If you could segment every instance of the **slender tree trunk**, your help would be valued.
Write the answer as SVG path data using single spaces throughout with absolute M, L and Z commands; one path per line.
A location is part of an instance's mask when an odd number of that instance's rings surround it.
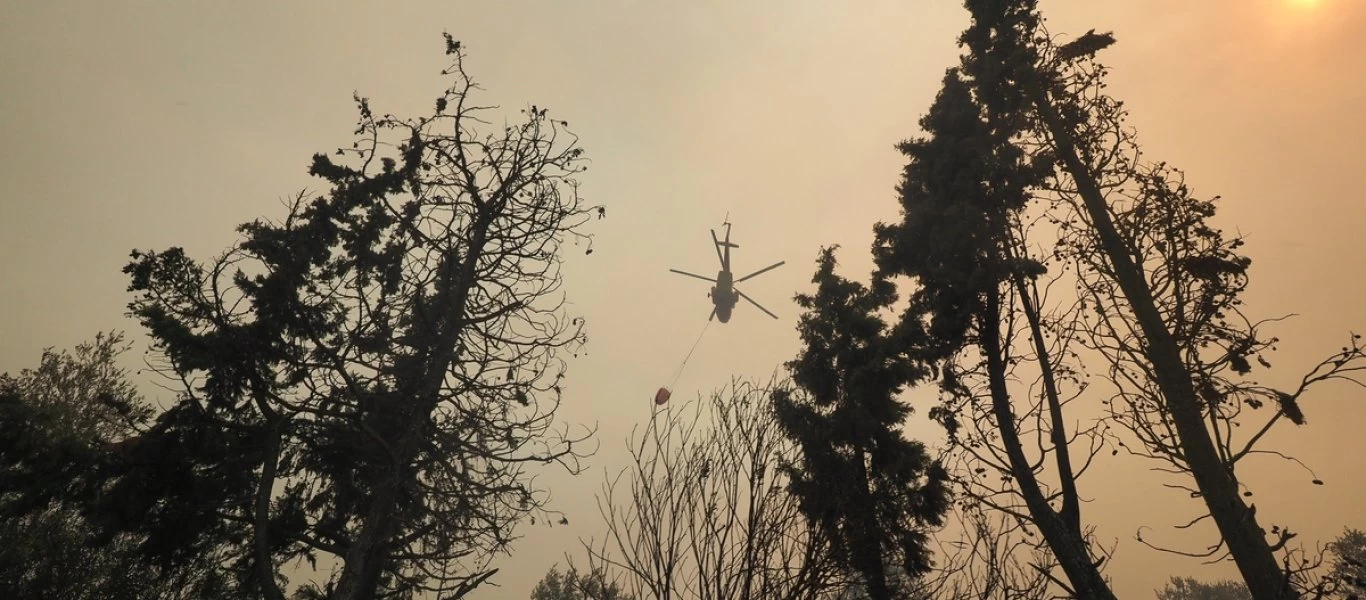
M 858 569 L 865 574 L 867 592 L 870 600 L 892 600 L 892 595 L 888 584 L 884 566 L 882 549 L 878 546 L 865 544 L 861 547 L 851 549 L 855 559 L 862 568 Z M 870 493 L 867 470 L 863 458 L 863 451 L 860 447 L 858 454 L 859 458 L 856 462 L 856 472 L 860 489 L 854 492 L 866 499 Z M 868 511 L 864 511 L 859 520 L 859 527 L 863 529 L 861 537 L 866 540 L 878 539 L 876 533 L 877 525 L 873 515 Z
M 1259 600 L 1279 600 L 1296 597 L 1253 513 L 1242 501 L 1232 469 L 1221 461 L 1203 420 L 1202 410 L 1178 346 L 1162 319 L 1142 271 L 1121 239 L 1110 216 L 1107 204 L 1095 181 L 1077 153 L 1071 132 L 1066 129 L 1048 97 L 1036 82 L 1029 85 L 1034 104 L 1052 138 L 1059 158 L 1075 182 L 1119 285 L 1135 315 L 1145 339 L 1143 351 L 1156 372 L 1157 382 L 1177 430 L 1182 452 L 1208 508 L 1253 597 Z
M 1060 398 L 1053 367 L 1042 332 L 1041 318 L 1029 289 L 1023 277 L 1016 275 L 1013 279 L 1031 333 L 1044 386 L 1045 399 L 1048 409 L 1051 427 L 1050 431 L 1062 495 L 1061 517 L 1065 525 L 1080 536 L 1082 529 L 1080 515 L 1079 496 L 1076 485 L 1076 475 L 1073 469 Z
M 749 501 L 746 508 L 746 526 L 744 544 L 744 558 L 742 600 L 752 600 L 753 584 L 756 571 L 756 551 L 755 547 L 756 536 L 760 534 L 757 530 L 758 514 L 762 507 L 755 505 L 764 501 L 761 477 L 758 475 L 761 465 L 756 459 L 762 439 L 756 442 L 754 453 L 749 456 L 750 467 L 748 479 L 748 485 Z M 747 443 L 745 451 L 751 450 Z
M 1115 596 L 1100 573 L 1097 564 L 1091 561 L 1085 540 L 1078 529 L 1073 529 L 1048 503 L 1024 454 L 1006 384 L 1005 369 L 999 332 L 1000 316 L 1000 300 L 997 290 L 989 290 L 979 326 L 980 346 L 986 357 L 993 412 L 1010 464 L 1012 472 L 1035 525 L 1058 560 L 1077 597 L 1091 599 L 1114 600 Z
M 284 600 L 284 594 L 277 585 L 275 579 L 275 572 L 269 545 L 269 519 L 270 503 L 277 471 L 283 431 L 280 424 L 271 423 L 268 432 L 269 438 L 256 497 L 255 512 L 253 522 L 253 537 L 257 575 L 260 580 L 261 593 L 266 600 Z

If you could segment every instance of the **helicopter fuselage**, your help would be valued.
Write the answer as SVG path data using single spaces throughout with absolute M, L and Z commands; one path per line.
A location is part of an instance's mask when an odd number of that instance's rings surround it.
M 736 288 L 735 284 L 742 282 L 785 264 L 781 261 L 738 279 L 734 278 L 730 266 L 730 250 L 739 246 L 730 242 L 730 225 L 727 221 L 724 241 L 718 239 L 714 230 L 710 233 L 722 268 L 714 279 L 675 269 L 669 269 L 674 273 L 714 283 L 710 295 L 714 308 L 712 318 L 718 319 L 723 323 L 728 322 L 739 299 L 743 298 L 774 319 L 779 318 Z
M 717 319 L 724 323 L 728 322 L 739 297 L 733 288 L 733 274 L 727 270 L 720 270 L 716 278 L 716 285 L 712 287 L 711 296 L 716 312 Z

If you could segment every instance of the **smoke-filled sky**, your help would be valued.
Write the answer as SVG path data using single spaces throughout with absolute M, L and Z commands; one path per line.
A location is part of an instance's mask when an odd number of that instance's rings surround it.
M 464 42 L 481 98 L 509 114 L 533 103 L 570 122 L 593 162 L 581 189 L 590 202 L 608 205 L 607 219 L 593 222 L 594 255 L 570 247 L 566 287 L 573 312 L 589 320 L 589 352 L 570 362 L 564 419 L 599 426 L 600 451 L 585 476 L 544 476 L 570 526 L 530 527 L 483 598 L 524 598 L 546 569 L 600 529 L 593 498 L 605 471 L 622 468 L 622 438 L 649 415 L 649 396 L 670 378 L 707 318 L 706 284 L 667 273 L 671 267 L 706 273 L 717 268 L 707 232 L 729 216 L 737 244 L 734 270 L 746 272 L 783 259 L 788 265 L 745 284 L 743 290 L 781 316 L 775 321 L 742 304 L 730 324 L 712 324 L 676 386 L 676 398 L 720 387 L 733 375 L 765 378 L 797 351 L 795 292 L 807 290 L 819 247 L 839 243 L 842 273 L 858 278 L 870 271 L 871 225 L 898 217 L 894 188 L 904 162 L 892 145 L 919 133 L 917 123 L 955 59 L 967 13 L 953 0 L 776 0 L 660 2 L 589 1 L 230 2 L 8 0 L 0 9 L 0 372 L 35 365 L 44 347 L 70 347 L 105 329 L 127 329 L 143 350 L 144 338 L 125 313 L 127 252 L 178 245 L 203 259 L 231 244 L 237 223 L 284 214 L 281 199 L 302 189 L 322 190 L 306 173 L 311 154 L 349 144 L 357 90 L 380 112 L 423 115 L 443 86 L 442 30 Z M 1054 35 L 1113 30 L 1120 43 L 1105 52 L 1113 94 L 1126 101 L 1148 156 L 1183 167 L 1198 194 L 1224 196 L 1217 225 L 1246 234 L 1254 271 L 1247 307 L 1254 316 L 1300 315 L 1274 330 L 1283 339 L 1269 383 L 1292 388 L 1299 372 L 1341 345 L 1349 329 L 1366 330 L 1361 167 L 1366 161 L 1366 45 L 1366 4 L 1358 0 L 1043 0 L 1042 7 Z M 1350 526 L 1366 528 L 1362 394 L 1341 384 L 1302 402 L 1309 425 L 1277 431 L 1270 443 L 1303 459 L 1328 485 L 1313 487 L 1304 471 L 1268 459 L 1248 471 L 1262 523 L 1289 525 L 1310 548 Z M 1118 552 L 1108 572 L 1120 597 L 1148 597 L 1169 575 L 1228 576 L 1234 569 L 1149 551 L 1132 540 L 1141 525 L 1165 535 L 1198 512 L 1196 501 L 1162 488 L 1138 460 L 1120 456 L 1082 480 L 1086 518 Z M 921 418 L 907 428 L 911 436 L 934 441 L 938 432 Z M 911 392 L 923 418 L 929 392 Z M 168 393 L 147 384 L 148 397 L 169 401 Z

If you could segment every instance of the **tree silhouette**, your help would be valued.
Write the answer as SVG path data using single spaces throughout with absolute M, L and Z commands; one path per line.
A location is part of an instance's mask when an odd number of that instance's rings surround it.
M 1064 363 L 1069 338 L 1060 338 L 1042 312 L 1038 280 L 1047 270 L 1042 260 L 1029 255 L 1027 218 L 1022 216 L 1031 192 L 1051 167 L 1046 155 L 1029 157 L 1015 142 L 1024 123 L 1021 103 L 1011 103 L 983 83 L 954 70 L 947 75 L 941 92 L 921 124 L 928 136 L 899 145 L 909 161 L 899 188 L 903 222 L 878 226 L 875 254 L 881 275 L 914 277 L 911 305 L 903 320 L 907 324 L 924 320 L 928 337 L 913 351 L 941 360 L 944 403 L 931 414 L 947 428 L 950 445 L 964 467 L 959 486 L 970 498 L 1033 524 L 1057 560 L 1075 594 L 1093 599 L 1114 597 L 1098 568 L 1104 557 L 1093 551 L 1081 518 L 1077 480 L 1099 448 L 1095 430 L 1081 431 L 1083 456 L 1074 462 L 1072 445 L 1079 432 L 1069 432 L 1063 411 L 1069 400 L 1066 384 L 1081 388 Z M 1037 390 L 1011 390 L 1023 364 L 1037 367 Z M 1058 489 L 1050 489 L 1039 475 L 1048 464 Z M 1037 452 L 1029 451 L 1033 440 L 1038 440 Z
M 565 239 L 587 239 L 579 230 L 593 211 L 579 196 L 574 176 L 584 168 L 582 152 L 566 124 L 535 105 L 524 111 L 522 121 L 484 133 L 486 108 L 475 103 L 460 43 L 446 36 L 451 84 L 437 100 L 434 115 L 409 119 L 374 114 L 367 100 L 357 97 L 360 116 L 353 148 L 314 157 L 311 172 L 332 186 L 324 197 L 297 196 L 280 222 L 257 221 L 241 226 L 242 240 L 216 259 L 199 263 L 180 249 L 135 253 L 127 269 L 136 298 L 129 307 L 153 336 L 163 372 L 178 384 L 179 401 L 147 441 L 205 439 L 219 442 L 181 450 L 192 469 L 187 486 L 227 477 L 236 483 L 216 497 L 200 499 L 217 522 L 244 524 L 251 536 L 238 538 L 238 559 L 266 598 L 282 598 L 276 579 L 282 561 L 328 554 L 344 561 L 329 589 L 337 600 L 431 591 L 458 598 L 493 575 L 490 558 L 511 543 L 515 524 L 543 509 L 544 495 L 532 486 L 526 465 L 558 462 L 576 470 L 574 441 L 554 425 L 566 352 L 574 352 L 585 341 L 581 319 L 567 317 L 561 308 L 559 262 Z
M 778 419 L 787 435 L 797 442 L 802 453 L 790 473 L 792 493 L 799 498 L 802 511 L 834 541 L 840 563 L 861 575 L 872 600 L 887 600 L 894 592 L 885 564 L 893 564 L 907 577 L 915 578 L 931 568 L 926 529 L 940 524 L 948 503 L 944 470 L 928 456 L 923 444 L 906 439 L 899 430 L 912 409 L 896 398 L 905 386 L 928 375 L 920 363 L 897 352 L 899 337 L 921 335 L 915 329 L 889 329 L 877 313 L 897 300 L 892 284 L 877 279 L 868 287 L 835 274 L 835 247 L 822 250 L 813 282 L 818 286 L 814 294 L 799 294 L 795 301 L 806 310 L 798 325 L 804 349 L 788 365 L 798 393 L 780 390 L 773 395 Z
M 1124 363 L 1136 371 L 1114 371 L 1114 380 L 1153 403 L 1166 448 L 1150 445 L 1148 449 L 1180 458 L 1182 472 L 1194 479 L 1192 494 L 1202 498 L 1223 539 L 1210 552 L 1226 546 L 1254 597 L 1260 600 L 1294 597 L 1292 566 L 1277 559 L 1275 552 L 1290 537 L 1279 527 L 1270 528 L 1277 541 L 1269 543 L 1253 507 L 1247 504 L 1233 466 L 1242 451 L 1223 452 L 1229 447 L 1220 430 L 1228 415 L 1209 408 L 1243 392 L 1220 388 L 1202 368 L 1220 364 L 1244 373 L 1258 345 L 1253 326 L 1217 309 L 1248 265 L 1225 252 L 1235 248 L 1217 236 L 1207 237 L 1209 210 L 1182 201 L 1183 186 L 1171 187 L 1162 167 L 1143 167 L 1125 139 L 1132 134 L 1122 123 L 1123 105 L 1103 92 L 1105 69 L 1094 61 L 1094 54 L 1115 41 L 1109 34 L 1088 33 L 1065 45 L 1056 45 L 1044 29 L 1033 0 L 968 0 L 974 24 L 963 37 L 971 52 L 966 66 L 984 98 L 1027 103 L 1034 150 L 1054 157 L 1059 168 L 1047 186 L 1059 194 L 1075 216 L 1060 221 L 1090 240 L 1090 260 L 1079 262 L 1090 271 L 1086 295 L 1103 303 L 1088 307 L 1120 320 L 1127 346 L 1120 348 L 1097 344 L 1099 351 L 1134 356 Z M 1134 183 L 1138 196 L 1172 208 L 1195 207 L 1194 219 L 1156 220 L 1124 205 L 1114 177 Z M 1157 250 L 1165 240 L 1181 239 L 1183 248 L 1214 249 L 1195 260 L 1163 264 L 1166 257 Z M 1295 394 L 1274 394 L 1275 417 L 1302 421 Z M 1197 356 L 1182 351 L 1187 343 L 1199 345 L 1199 336 L 1192 337 L 1191 325 L 1213 336 L 1233 335 L 1214 348 L 1202 348 Z M 1204 319 L 1184 324 L 1178 314 L 1163 310 L 1171 297 L 1190 303 L 1193 313 L 1205 312 Z M 1326 363 L 1329 379 L 1347 375 L 1337 368 L 1361 357 L 1354 344 Z M 1177 298 L 1178 280 L 1198 294 Z M 1152 270 L 1178 266 L 1166 282 Z M 1325 380 L 1317 370 L 1305 380 Z M 1251 405 L 1260 400 L 1254 390 Z

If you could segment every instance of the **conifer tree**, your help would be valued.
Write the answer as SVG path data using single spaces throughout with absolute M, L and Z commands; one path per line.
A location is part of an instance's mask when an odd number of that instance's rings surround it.
M 834 248 L 823 250 L 813 282 L 818 287 L 814 293 L 797 295 L 797 303 L 806 310 L 798 324 L 804 349 L 787 365 L 798 390 L 774 394 L 779 423 L 800 446 L 800 458 L 790 471 L 790 490 L 799 497 L 801 510 L 834 540 L 838 557 L 848 569 L 861 575 L 870 598 L 880 600 L 894 597 L 896 574 L 887 572 L 886 564 L 894 565 L 909 578 L 921 575 L 932 566 L 925 529 L 940 524 L 948 502 L 944 470 L 929 457 L 923 444 L 905 438 L 900 428 L 912 409 L 897 398 L 904 387 L 928 375 L 919 363 L 898 353 L 895 338 L 917 332 L 889 329 L 878 313 L 897 300 L 892 284 L 878 279 L 869 287 L 836 275 Z

